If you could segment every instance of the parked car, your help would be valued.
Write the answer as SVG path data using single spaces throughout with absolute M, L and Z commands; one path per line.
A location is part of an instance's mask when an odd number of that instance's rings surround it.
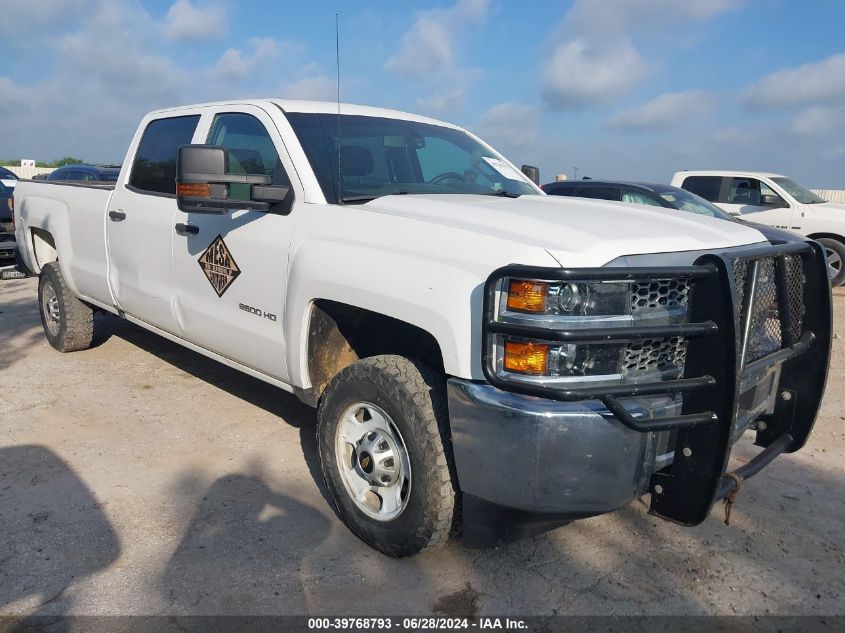
M 61 167 L 55 170 L 48 175 L 46 179 L 50 181 L 76 181 L 99 182 L 114 182 L 117 180 L 120 170 L 119 166 L 99 166 L 79 164 L 73 164 Z
M 0 180 L 0 259 L 13 257 L 15 253 L 15 246 L 13 202 L 13 190 L 7 187 Z
M 15 173 L 8 169 L 4 167 L 0 166 L 0 181 L 6 188 L 14 189 L 19 178 Z
M 246 100 L 154 111 L 141 121 L 116 184 L 21 181 L 14 197 L 20 265 L 39 276 L 38 301 L 46 340 L 61 353 L 87 349 L 94 339 L 94 309 L 106 311 L 289 392 L 317 410 L 317 450 L 329 498 L 342 521 L 363 541 L 390 556 L 410 555 L 443 542 L 463 523 L 464 539 L 476 545 L 514 538 L 530 526 L 559 524 L 616 510 L 649 492 L 651 514 L 685 525 L 697 525 L 724 498 L 778 455 L 802 448 L 811 431 L 824 387 L 831 340 L 830 294 L 822 246 L 796 236 L 773 244 L 754 228 L 689 213 L 634 212 L 619 204 L 546 195 L 502 155 L 458 126 L 402 112 L 330 102 Z M 749 429 L 763 450 L 733 473 L 725 472 L 733 444 Z
M 676 209 L 720 219 L 734 221 L 732 216 L 706 200 L 686 190 L 668 185 L 651 183 L 615 181 L 601 181 L 592 180 L 552 182 L 541 187 L 548 195 L 555 195 L 606 200 Z
M 680 171 L 673 176 L 672 185 L 684 188 L 710 201 L 731 214 L 745 216 L 757 223 L 789 230 L 818 241 L 825 247 L 831 284 L 837 286 L 845 282 L 845 205 L 828 202 L 802 185 L 783 175 L 769 173 L 736 171 Z

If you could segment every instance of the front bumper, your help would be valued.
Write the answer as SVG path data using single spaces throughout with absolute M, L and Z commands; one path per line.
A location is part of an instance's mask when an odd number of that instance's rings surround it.
M 651 492 L 650 513 L 680 524 L 695 525 L 706 519 L 714 502 L 730 493 L 736 481 L 725 473 L 732 445 L 748 427 L 756 430 L 755 443 L 765 449 L 749 466 L 733 474 L 738 478 L 751 476 L 780 453 L 800 450 L 811 431 L 825 386 L 831 334 L 830 292 L 822 253 L 818 245 L 805 243 L 755 248 L 741 254 L 746 258 L 774 258 L 776 275 L 785 270 L 782 257 L 799 252 L 803 260 L 803 324 L 793 337 L 792 308 L 778 311 L 783 342 L 781 349 L 746 359 L 749 337 L 750 297 L 757 296 L 753 286 L 744 296 L 738 292 L 730 259 L 718 256 L 703 256 L 696 264 L 711 266 L 711 273 L 697 283 L 691 304 L 692 322 L 713 321 L 715 334 L 691 341 L 684 380 L 600 389 L 575 388 L 546 394 L 520 392 L 522 388 L 485 371 L 492 384 L 451 379 L 448 388 L 453 447 L 459 483 L 464 496 L 464 516 L 476 514 L 479 504 L 566 521 L 615 510 L 646 492 Z M 778 283 L 778 305 L 787 306 L 786 284 Z M 772 307 L 758 313 L 769 322 L 776 319 Z M 638 412 L 636 402 L 651 404 Z M 683 405 L 674 399 L 683 391 Z M 694 390 L 685 388 L 698 380 Z
M 460 486 L 463 493 L 489 503 L 523 511 L 554 514 L 563 519 L 606 513 L 622 507 L 645 492 L 652 474 L 671 460 L 668 443 L 670 433 L 640 433 L 621 424 L 598 401 L 562 402 L 508 392 L 487 384 L 452 378 L 447 384 L 453 449 Z M 671 411 L 676 405 L 667 399 L 652 409 Z

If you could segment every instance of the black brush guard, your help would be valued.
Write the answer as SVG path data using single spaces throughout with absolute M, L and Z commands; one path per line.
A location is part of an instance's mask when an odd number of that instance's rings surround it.
M 765 449 L 735 474 L 740 478 L 750 477 L 780 454 L 801 449 L 812 430 L 824 390 L 831 344 L 831 297 L 823 248 L 815 242 L 795 242 L 699 257 L 693 266 L 679 267 L 556 269 L 509 265 L 494 272 L 485 285 L 482 365 L 487 381 L 500 389 L 562 401 L 599 400 L 624 425 L 638 432 L 677 431 L 673 464 L 652 475 L 650 513 L 683 525 L 697 525 L 707 517 L 714 503 L 733 492 L 737 479 L 726 475 L 738 405 L 740 377 L 780 364 L 781 371 L 775 408 L 771 415 L 760 416 L 755 443 Z M 679 325 L 556 330 L 496 322 L 495 296 L 503 278 L 538 279 L 553 281 L 620 281 L 643 282 L 670 279 L 685 279 L 692 283 L 687 323 Z M 608 386 L 556 387 L 533 385 L 497 373 L 488 340 L 491 333 L 559 342 L 652 339 L 681 336 L 688 340 L 684 378 L 652 382 L 625 382 Z M 791 310 L 779 308 L 783 348 L 751 363 L 743 364 L 743 326 L 735 309 L 737 295 L 732 259 L 774 258 L 779 305 L 786 306 L 786 255 L 800 255 L 804 273 L 803 296 L 804 302 L 803 333 L 794 341 Z M 633 417 L 618 399 L 623 397 L 684 394 L 680 416 L 652 418 Z M 750 303 L 751 292 L 743 298 Z M 743 314 L 750 315 L 748 304 Z

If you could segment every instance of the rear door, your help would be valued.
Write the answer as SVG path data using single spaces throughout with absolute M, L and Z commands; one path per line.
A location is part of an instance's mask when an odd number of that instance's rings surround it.
M 289 249 L 298 217 L 306 210 L 297 201 L 302 199 L 302 189 L 279 132 L 270 116 L 261 107 L 240 105 L 235 108 L 222 106 L 207 110 L 202 126 L 202 142 L 229 149 L 229 172 L 234 173 L 265 174 L 271 177 L 272 184 L 290 186 L 290 191 L 285 201 L 266 212 L 255 210 L 231 210 L 223 214 L 176 213 L 175 222 L 186 225 L 180 233 L 172 232 L 175 294 L 174 303 L 181 336 L 194 343 L 282 381 L 288 381 L 283 324 Z M 249 200 L 248 185 L 230 185 L 230 196 L 235 199 Z
M 175 289 L 171 254 L 176 210 L 175 185 L 177 147 L 192 142 L 200 120 L 200 112 L 187 110 L 176 116 L 153 118 L 144 121 L 132 146 L 137 148 L 130 167 L 119 179 L 107 210 L 106 231 L 109 261 L 109 282 L 115 304 L 127 314 L 173 334 L 179 333 L 172 305 Z

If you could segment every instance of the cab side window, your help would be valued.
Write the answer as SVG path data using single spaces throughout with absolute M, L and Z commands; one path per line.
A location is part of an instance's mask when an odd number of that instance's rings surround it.
M 262 123 L 254 116 L 243 113 L 223 113 L 215 116 L 208 138 L 208 144 L 224 147 L 229 151 L 229 172 L 235 174 L 262 174 L 271 177 L 271 185 L 280 185 L 289 187 L 287 198 L 277 208 L 283 212 L 289 211 L 293 201 L 293 191 L 290 181 L 277 152 L 273 140 Z M 231 184 L 229 194 L 232 200 L 250 200 L 250 185 Z
M 760 181 L 752 178 L 732 178 L 726 202 L 730 204 L 757 206 L 761 205 L 761 196 Z
M 682 184 L 682 188 L 701 197 L 710 202 L 718 202 L 723 180 L 721 176 L 690 176 L 685 179 Z
M 150 122 L 144 132 L 137 150 L 129 182 L 129 187 L 142 193 L 165 194 L 175 196 L 176 188 L 175 184 L 177 151 L 179 146 L 190 144 L 200 118 L 198 115 L 158 119 Z

